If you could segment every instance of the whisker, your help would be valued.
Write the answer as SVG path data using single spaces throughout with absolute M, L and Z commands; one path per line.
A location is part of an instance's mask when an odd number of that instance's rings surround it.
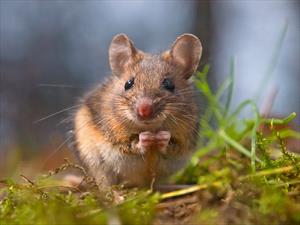
M 63 124 L 67 123 L 72 122 L 74 115 L 69 115 L 71 116 L 67 116 L 67 117 L 63 119 L 55 125 L 57 126 L 57 127 Z
M 169 113 L 168 113 L 170 121 L 174 123 L 175 126 L 179 126 L 183 128 L 188 128 L 192 129 L 192 130 L 196 135 L 198 132 L 198 130 L 193 127 L 189 122 L 191 122 L 195 123 L 197 120 L 194 118 L 193 118 L 190 116 L 182 114 L 181 117 L 183 117 L 187 119 L 188 120 L 185 120 L 181 118 L 175 117 L 171 112 Z M 164 112 L 163 114 L 165 114 Z
M 84 89 L 84 87 L 74 86 L 74 85 L 58 84 L 48 84 L 40 83 L 42 84 L 37 84 L 38 87 L 48 87 L 59 88 L 63 88 L 78 89 Z
M 77 104 L 79 105 L 76 105 L 66 108 L 54 113 L 44 117 L 33 122 L 33 124 L 36 124 L 47 119 L 62 113 L 77 107 L 81 106 L 81 104 Z

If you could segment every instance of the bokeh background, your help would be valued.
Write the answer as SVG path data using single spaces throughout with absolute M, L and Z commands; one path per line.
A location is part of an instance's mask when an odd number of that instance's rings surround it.
M 246 98 L 254 98 L 262 110 L 267 99 L 275 95 L 275 99 L 271 112 L 272 116 L 285 116 L 294 111 L 300 113 L 299 85 L 300 77 L 300 2 L 295 0 L 284 1 L 278 0 L 210 1 L 84 1 L 60 0 L 56 1 L 0 0 L 0 170 L 14 171 L 19 162 L 44 154 L 45 158 L 57 149 L 65 139 L 65 134 L 69 127 L 66 118 L 71 115 L 68 111 L 38 122 L 39 119 L 74 105 L 83 93 L 109 73 L 108 54 L 107 50 L 112 37 L 118 33 L 126 33 L 134 41 L 136 46 L 142 50 L 153 53 L 161 52 L 170 46 L 177 36 L 185 32 L 193 33 L 201 39 L 204 49 L 200 70 L 206 63 L 210 64 L 209 80 L 213 88 L 217 87 L 229 73 L 230 61 L 234 56 L 235 64 L 235 81 L 234 106 Z M 299 130 L 299 117 L 294 125 Z M 42 161 L 40 156 L 38 160 L 43 165 Z M 268 79 L 264 80 L 267 74 Z

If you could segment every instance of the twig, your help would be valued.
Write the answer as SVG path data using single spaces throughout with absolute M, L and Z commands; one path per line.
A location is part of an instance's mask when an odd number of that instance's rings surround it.
M 161 200 L 165 199 L 179 196 L 188 194 L 199 191 L 200 190 L 206 189 L 211 186 L 215 187 L 219 187 L 223 184 L 219 181 L 209 184 L 195 185 L 188 188 L 179 190 L 166 193 L 161 195 L 160 198 Z
M 156 205 L 156 209 L 161 210 L 169 207 L 172 206 L 186 205 L 195 203 L 199 201 L 198 197 L 194 195 L 191 196 L 183 198 L 178 198 L 180 199 L 170 201 L 162 202 Z
M 243 176 L 239 178 L 240 181 L 255 177 L 263 176 L 267 176 L 277 174 L 290 172 L 290 171 L 295 168 L 292 166 L 288 166 L 286 167 L 271 169 L 260 171 L 254 174 L 246 175 L 248 176 Z
M 65 163 L 64 164 L 54 170 L 49 171 L 47 175 L 45 175 L 45 178 L 47 178 L 56 174 L 69 168 L 73 168 L 77 169 L 81 171 L 85 177 L 88 177 L 88 173 L 86 171 L 82 166 L 75 164 L 69 162 L 67 158 L 64 159 Z
M 62 188 L 71 189 L 75 191 L 83 193 L 82 192 L 79 188 L 78 188 L 74 186 L 60 185 L 50 185 L 46 186 L 41 186 L 36 189 L 41 189 L 56 188 Z
M 0 180 L 0 184 L 7 185 L 8 185 L 8 180 L 4 179 L 2 180 Z
M 200 190 L 206 189 L 210 187 L 218 187 L 222 186 L 223 183 L 219 181 L 217 181 L 210 184 L 195 185 L 188 188 L 183 189 L 166 193 L 161 195 L 160 198 L 162 200 L 174 197 L 176 197 L 188 194 L 199 191 Z M 263 176 L 267 176 L 276 174 L 285 173 L 289 172 L 295 168 L 292 166 L 288 166 L 286 167 L 279 168 L 273 169 L 265 170 L 257 172 L 254 174 L 249 175 L 238 178 L 239 181 L 242 181 L 250 178 Z
M 98 209 L 91 210 L 83 213 L 81 213 L 77 215 L 76 214 L 76 218 L 82 218 L 94 215 L 102 211 L 103 209 L 102 208 L 98 208 Z
M 21 174 L 22 175 L 20 175 L 22 179 L 29 183 L 33 186 L 35 186 L 35 183 L 25 176 Z
M 35 189 L 43 198 L 48 198 L 48 195 L 44 192 L 38 188 L 36 187 L 35 183 L 25 176 L 21 174 L 20 176 L 27 182 L 30 183 L 31 187 Z

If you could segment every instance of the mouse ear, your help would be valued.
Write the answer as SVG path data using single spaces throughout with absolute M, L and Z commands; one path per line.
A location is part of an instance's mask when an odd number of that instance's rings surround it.
M 200 41 L 195 35 L 189 34 L 184 34 L 180 36 L 179 36 L 172 45 L 171 49 L 169 52 L 169 60 L 171 60 L 173 64 L 174 64 L 180 68 L 185 79 L 188 79 L 196 70 L 198 66 L 201 57 L 202 51 L 202 46 Z
M 109 60 L 111 69 L 113 73 L 114 74 L 118 75 L 124 72 L 124 71 L 133 60 L 137 53 L 137 51 L 133 44 L 133 42 L 129 39 L 127 35 L 123 34 L 119 34 L 115 36 L 114 37 L 110 45 L 109 52 Z

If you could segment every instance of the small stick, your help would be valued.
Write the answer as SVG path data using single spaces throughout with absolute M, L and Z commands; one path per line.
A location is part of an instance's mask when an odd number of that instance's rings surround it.
M 22 175 L 20 175 L 22 179 L 29 183 L 33 186 L 35 186 L 35 183 L 25 176 L 21 174 Z
M 79 188 L 73 186 L 61 185 L 50 185 L 48 186 L 41 186 L 36 189 L 41 189 L 56 188 L 62 188 L 71 189 L 75 191 L 83 193 L 82 192 Z
M 36 187 L 35 183 L 25 176 L 21 174 L 20 176 L 22 177 L 22 180 L 23 178 L 26 182 L 30 183 L 33 188 L 35 188 L 40 195 L 45 198 L 48 198 L 48 195 L 44 192 Z
M 218 181 L 217 181 L 210 184 L 195 185 L 188 188 L 183 189 L 166 193 L 161 195 L 160 198 L 162 200 L 174 197 L 176 197 L 188 194 L 199 191 L 200 190 L 207 189 L 207 188 L 212 186 L 214 187 L 218 187 L 222 186 L 222 182 Z M 254 174 L 249 175 L 240 177 L 238 180 L 241 181 L 248 179 L 253 177 L 266 176 L 277 174 L 290 172 L 290 171 L 295 168 L 292 166 L 288 166 L 286 167 L 278 168 L 260 171 Z
M 161 200 L 174 197 L 178 197 L 179 196 L 188 194 L 199 191 L 200 190 L 206 189 L 211 186 L 218 187 L 219 187 L 223 184 L 219 181 L 217 181 L 210 184 L 195 185 L 188 188 L 179 190 L 166 193 L 161 195 L 160 198 Z
M 288 166 L 286 167 L 278 168 L 266 170 L 260 171 L 254 174 L 246 175 L 248 176 L 243 176 L 239 178 L 240 181 L 255 177 L 263 176 L 267 176 L 277 174 L 290 172 L 294 167 L 292 166 Z
M 97 209 L 92 210 L 85 212 L 81 213 L 77 215 L 76 214 L 76 218 L 82 218 L 94 215 L 104 210 L 100 208 Z

